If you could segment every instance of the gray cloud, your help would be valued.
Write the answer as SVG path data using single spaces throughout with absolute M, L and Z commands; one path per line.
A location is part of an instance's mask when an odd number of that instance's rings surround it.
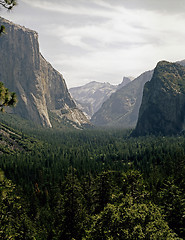
M 45 58 L 58 70 L 63 74 L 69 87 L 74 86 L 93 80 L 115 83 L 121 82 L 123 75 L 132 75 L 136 76 L 144 71 L 155 67 L 158 60 L 165 59 L 171 61 L 181 60 L 185 51 L 183 40 L 185 37 L 184 24 L 185 20 L 183 14 L 185 4 L 185 0 L 177 0 L 175 1 L 167 0 L 85 0 L 19 0 L 19 4 L 11 13 L 3 12 L 3 16 L 17 23 L 37 31 L 39 34 L 39 39 L 41 51 Z
M 98 0 L 100 1 L 94 0 L 89 1 L 85 0 L 52 0 L 52 5 L 62 5 L 64 6 L 69 5 L 77 8 L 82 7 L 97 10 L 101 9 L 102 10 L 109 10 L 109 5 L 110 7 L 119 6 L 123 6 L 129 9 L 143 9 L 147 10 L 163 12 L 163 13 L 167 12 L 174 13 L 181 13 L 185 11 L 185 0 L 133 0 Z M 43 1 L 37 0 L 34 0 L 30 1 L 30 5 L 31 4 L 40 2 L 43 6 L 44 4 L 45 3 L 51 3 L 51 1 L 49 0 L 41 0 Z M 23 1 L 28 2 L 28 0 Z
M 103 1 L 107 2 L 113 6 L 117 5 L 119 6 L 123 6 L 129 9 L 143 9 L 152 11 L 156 11 L 166 13 L 164 12 L 175 13 L 183 13 L 185 10 L 185 0 L 105 0 Z

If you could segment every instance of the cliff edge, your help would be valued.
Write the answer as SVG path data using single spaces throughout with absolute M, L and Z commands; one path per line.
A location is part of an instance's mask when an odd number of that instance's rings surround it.
M 140 135 L 153 134 L 157 135 L 159 134 L 168 135 L 177 134 L 184 130 L 185 110 L 185 68 L 177 63 L 171 63 L 166 61 L 162 61 L 157 64 L 151 81 L 147 82 L 144 87 L 143 96 L 141 106 L 139 111 L 139 115 L 137 124 L 133 134 L 138 136 Z
M 77 108 L 75 103 L 69 93 L 63 76 L 48 63 L 41 54 L 39 50 L 38 36 L 37 32 L 15 24 L 0 17 L 0 25 L 4 25 L 6 33 L 1 36 L 0 43 L 0 60 L 1 64 L 0 71 L 0 79 L 5 85 L 8 88 L 16 93 L 18 97 L 18 104 L 12 111 L 24 118 L 32 121 L 45 127 L 52 127 L 49 115 L 49 112 L 55 113 L 58 118 L 66 120 L 75 125 L 80 127 L 89 123 L 89 122 L 83 113 Z

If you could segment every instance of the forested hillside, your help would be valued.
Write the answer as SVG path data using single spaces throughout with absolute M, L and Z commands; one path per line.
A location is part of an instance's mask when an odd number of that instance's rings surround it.
M 42 147 L 36 147 L 29 151 L 24 151 L 13 154 L 1 154 L 0 168 L 2 169 L 0 182 L 1 196 L 0 200 L 1 212 L 1 224 L 0 239 L 43 239 L 173 239 L 185 239 L 184 221 L 185 201 L 185 143 L 184 136 L 170 137 L 149 137 L 132 138 L 129 131 L 121 130 L 56 131 L 39 129 L 32 134 L 42 142 Z
M 135 130 L 135 135 L 160 134 L 166 135 L 177 134 L 184 131 L 184 119 L 185 111 L 184 113 L 185 99 L 185 68 L 179 64 L 175 63 L 171 63 L 166 61 L 160 61 L 157 65 L 154 71 L 151 81 L 145 83 L 143 92 L 143 96 L 141 106 L 139 111 L 139 115 L 137 124 Z
M 35 139 L 28 136 L 21 132 L 17 131 L 14 129 L 1 122 L 0 123 L 0 155 L 7 154 L 18 154 L 16 153 L 31 151 L 37 146 L 37 147 L 41 147 L 42 145 L 42 143 Z

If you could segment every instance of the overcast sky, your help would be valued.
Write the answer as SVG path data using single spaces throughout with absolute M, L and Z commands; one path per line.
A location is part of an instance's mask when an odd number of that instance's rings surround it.
M 45 59 L 51 63 L 58 71 L 62 73 L 67 83 L 68 87 L 72 87 L 82 85 L 91 81 L 109 82 L 116 85 L 122 81 L 123 76 L 132 76 L 136 77 L 146 70 L 153 69 L 160 60 L 176 61 L 185 59 L 185 0 L 81 0 L 18 0 L 18 5 L 10 12 L 5 12 L 2 8 L 0 15 L 16 23 L 37 31 L 39 35 L 40 50 Z

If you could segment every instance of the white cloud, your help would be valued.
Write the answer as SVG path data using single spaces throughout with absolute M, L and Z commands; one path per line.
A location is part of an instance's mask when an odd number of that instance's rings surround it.
M 105 16 L 109 16 L 107 11 L 111 11 L 112 5 L 108 4 L 101 0 L 94 0 L 90 1 L 82 0 L 75 1 L 77 0 L 59 1 L 37 0 L 31 0 L 33 1 L 25 0 L 21 0 L 25 3 L 30 5 L 30 6 L 51 12 L 57 12 L 71 14 L 79 15 L 98 16 L 102 16 L 102 14 Z
M 11 16 L 14 20 L 18 19 L 20 24 L 25 25 L 38 31 L 39 33 L 41 50 L 46 59 L 54 65 L 58 70 L 62 72 L 69 86 L 77 85 L 88 80 L 109 81 L 112 83 L 120 81 L 121 82 L 123 75 L 132 75 L 136 76 L 146 70 L 154 68 L 158 60 L 164 59 L 174 61 L 185 58 L 185 50 L 184 43 L 185 35 L 184 24 L 185 20 L 184 15 L 181 11 L 177 12 L 177 6 L 172 15 L 172 7 L 167 5 L 165 9 L 160 9 L 160 1 L 156 1 L 155 11 L 151 10 L 154 5 L 154 1 L 143 1 L 143 4 L 139 7 L 136 0 L 132 1 L 135 5 L 131 5 L 131 1 L 111 0 L 61 0 L 63 1 L 55 0 L 51 1 L 43 0 L 20 0 L 20 10 L 15 10 Z

